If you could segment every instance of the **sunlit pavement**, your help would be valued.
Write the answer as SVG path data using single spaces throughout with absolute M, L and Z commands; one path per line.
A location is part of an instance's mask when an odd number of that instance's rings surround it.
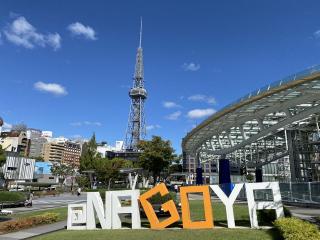
M 9 208 L 6 210 L 12 210 L 14 214 L 15 213 L 25 212 L 30 211 L 46 209 L 51 208 L 56 208 L 66 206 L 69 204 L 77 203 L 81 203 L 86 201 L 86 193 L 82 193 L 79 197 L 77 195 L 73 195 L 70 193 L 65 193 L 55 196 L 49 196 L 39 197 L 41 198 L 36 197 L 32 202 L 33 202 L 33 206 L 31 207 L 27 207 Z

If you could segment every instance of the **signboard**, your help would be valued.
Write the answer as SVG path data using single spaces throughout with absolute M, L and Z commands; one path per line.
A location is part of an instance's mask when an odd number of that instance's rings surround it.
M 237 183 L 228 197 L 221 188 L 217 185 L 189 186 L 180 187 L 181 211 L 181 218 L 173 200 L 170 200 L 162 204 L 161 208 L 171 216 L 161 221 L 160 221 L 155 212 L 149 200 L 152 196 L 159 194 L 163 196 L 167 195 L 169 192 L 164 183 L 158 185 L 146 192 L 140 195 L 140 190 L 106 191 L 105 200 L 104 205 L 99 192 L 87 192 L 87 202 L 82 204 L 68 204 L 68 213 L 67 230 L 89 230 L 96 229 L 96 217 L 99 221 L 102 229 L 121 229 L 121 223 L 120 214 L 131 214 L 132 222 L 132 229 L 141 229 L 140 212 L 140 203 L 150 223 L 151 229 L 163 229 L 180 220 L 182 220 L 183 229 L 207 229 L 214 228 L 214 217 L 212 213 L 212 209 L 210 193 L 211 189 L 215 193 L 225 206 L 228 226 L 228 228 L 235 228 L 233 205 L 242 188 L 245 187 L 251 226 L 253 228 L 259 228 L 256 210 L 267 209 L 275 209 L 277 219 L 284 216 L 284 212 L 281 197 L 280 190 L 278 182 L 264 182 L 260 183 Z M 191 221 L 188 194 L 199 193 L 203 195 L 203 199 L 205 220 L 201 221 Z M 254 198 L 254 191 L 271 189 L 273 196 L 273 201 L 256 202 Z M 121 199 L 129 199 L 131 206 L 122 206 Z

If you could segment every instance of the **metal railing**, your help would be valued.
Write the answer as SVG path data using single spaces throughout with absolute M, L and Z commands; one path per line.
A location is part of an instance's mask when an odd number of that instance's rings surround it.
M 315 73 L 319 73 L 320 71 L 320 64 L 315 66 L 310 67 L 307 69 L 299 72 L 286 77 L 280 80 L 278 80 L 258 89 L 251 92 L 227 105 L 218 111 L 222 111 L 231 107 L 231 106 L 246 100 L 263 93 L 273 89 L 274 88 L 278 87 L 286 83 L 300 79 L 311 75 Z
M 308 206 L 308 204 L 314 206 L 320 206 L 320 182 L 289 182 L 287 183 L 279 183 L 282 200 L 284 202 L 290 204 L 290 203 L 295 204 L 300 204 Z M 260 201 L 273 201 L 273 196 L 272 192 L 269 188 L 268 190 L 259 190 L 254 192 L 255 200 Z M 238 200 L 246 200 L 245 188 L 242 188 L 238 196 Z
M 302 203 L 307 203 L 320 204 L 320 182 L 299 182 L 301 183 L 294 182 L 291 182 L 287 183 L 280 183 L 280 189 L 283 201 Z

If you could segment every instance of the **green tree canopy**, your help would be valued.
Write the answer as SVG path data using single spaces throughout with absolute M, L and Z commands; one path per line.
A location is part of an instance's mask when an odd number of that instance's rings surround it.
M 152 139 L 149 141 L 139 141 L 138 147 L 142 152 L 139 158 L 139 165 L 144 169 L 148 171 L 152 172 L 154 179 L 159 176 L 161 171 L 168 167 L 170 163 L 175 157 L 174 150 L 171 146 L 171 142 L 167 140 L 163 140 L 160 136 L 152 136 Z
M 56 176 L 60 179 L 59 180 L 61 184 L 65 179 L 65 178 L 69 176 L 73 176 L 75 173 L 75 171 L 74 166 L 63 164 L 54 164 L 51 168 L 52 175 Z
M 168 171 L 171 175 L 171 173 L 181 172 L 183 171 L 182 160 L 183 157 L 181 153 L 180 155 L 175 157 L 173 161 L 171 163 L 169 167 Z
M 90 140 L 86 143 L 83 144 L 81 157 L 80 158 L 80 170 L 82 171 L 86 170 L 90 170 L 94 169 L 94 162 L 97 157 L 97 145 L 96 140 L 95 133 L 94 133 Z
M 103 182 L 106 187 L 107 185 L 109 189 L 110 188 L 111 182 L 114 180 L 119 178 L 120 168 L 125 168 L 132 167 L 132 161 L 127 160 L 120 158 L 115 158 L 110 160 L 106 158 L 98 158 L 94 161 L 94 165 L 95 173 L 97 177 L 98 181 L 99 181 Z

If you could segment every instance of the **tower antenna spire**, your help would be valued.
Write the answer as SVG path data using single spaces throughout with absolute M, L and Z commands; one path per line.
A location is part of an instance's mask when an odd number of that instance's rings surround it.
M 129 115 L 128 126 L 126 134 L 125 147 L 126 150 L 131 151 L 138 152 L 138 145 L 139 141 L 144 139 L 146 134 L 145 116 L 144 107 L 145 100 L 147 99 L 147 92 L 144 86 L 144 72 L 143 59 L 142 38 L 142 16 L 141 18 L 140 27 L 140 31 L 139 48 L 137 49 L 135 69 L 133 82 L 133 86 L 129 92 L 129 96 L 131 100 L 130 112 Z
M 139 48 L 141 48 L 142 44 L 142 17 L 140 17 L 140 22 L 141 20 L 140 27 L 140 35 Z

